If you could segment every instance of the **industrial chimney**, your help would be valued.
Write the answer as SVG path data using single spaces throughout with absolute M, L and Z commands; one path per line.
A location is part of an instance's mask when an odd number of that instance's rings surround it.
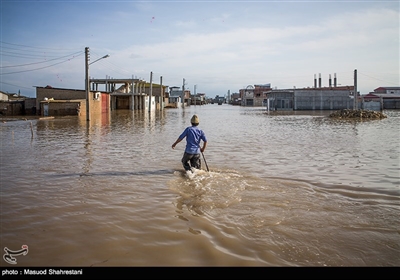
M 319 88 L 321 88 L 321 81 L 322 83 L 321 77 L 321 73 L 319 73 Z
M 329 73 L 329 87 L 333 87 L 332 86 L 331 73 L 330 75 Z
M 314 88 L 317 88 L 317 83 L 316 74 L 314 74 Z
M 334 73 L 334 87 L 337 87 L 337 82 L 336 73 Z

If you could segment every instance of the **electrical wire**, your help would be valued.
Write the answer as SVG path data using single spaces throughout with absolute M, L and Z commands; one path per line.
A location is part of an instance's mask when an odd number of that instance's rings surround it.
M 0 44 L 4 44 L 9 45 L 23 47 L 33 49 L 51 50 L 54 51 L 66 51 L 77 50 L 75 49 L 58 49 L 52 48 L 40 47 L 24 45 L 11 43 L 6 42 L 2 41 L 0 41 Z M 2 48 L 5 48 L 3 45 Z
M 56 63 L 46 66 L 38 68 L 26 70 L 16 71 L 14 72 L 0 73 L 0 75 L 4 75 L 20 73 L 35 71 L 51 67 L 57 65 L 67 62 L 71 61 L 71 60 L 76 58 L 84 54 L 82 53 L 78 55 L 66 60 Z
M 50 59 L 45 61 L 29 63 L 25 64 L 14 65 L 8 66 L 0 66 L 0 68 L 6 68 L 19 67 L 33 65 L 37 64 L 48 63 L 49 61 L 53 61 L 68 57 L 77 55 L 78 54 L 82 54 L 82 52 L 77 52 L 75 53 L 74 53 L 60 57 L 54 58 L 55 59 Z
M 1 81 L 0 80 L 0 84 L 4 84 L 9 85 L 20 88 L 28 89 L 30 90 L 33 88 L 30 88 L 23 86 L 13 84 Z
M 399 83 L 400 82 L 395 83 L 391 82 L 381 79 L 374 77 L 371 76 L 364 73 L 357 71 L 359 72 L 357 73 L 370 78 L 373 79 L 384 82 L 389 84 L 398 85 Z

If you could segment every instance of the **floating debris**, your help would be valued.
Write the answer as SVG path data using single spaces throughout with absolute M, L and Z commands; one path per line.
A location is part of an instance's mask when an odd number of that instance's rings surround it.
M 341 109 L 343 110 L 336 111 L 330 114 L 329 117 L 333 118 L 344 119 L 380 119 L 387 118 L 387 116 L 382 113 L 377 111 L 365 110 L 357 109 L 359 110 L 347 109 Z

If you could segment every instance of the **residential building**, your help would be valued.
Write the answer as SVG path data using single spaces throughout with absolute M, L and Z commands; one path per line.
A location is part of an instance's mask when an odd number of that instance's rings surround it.
M 0 101 L 8 101 L 9 97 L 9 94 L 8 94 L 4 92 L 0 91 Z
M 400 87 L 379 87 L 374 90 L 374 91 L 369 93 L 369 94 L 362 96 L 363 100 L 363 102 L 374 102 L 374 101 L 379 103 L 381 110 L 386 109 L 400 109 Z M 373 103 L 369 104 L 372 105 Z M 375 107 L 377 106 L 376 104 Z
M 391 94 L 400 95 L 400 87 L 379 87 L 374 90 L 374 93 L 379 94 Z
M 231 93 L 230 104 L 235 105 L 241 105 L 241 102 L 240 93 L 233 93 L 232 95 Z
M 0 115 L 5 116 L 29 115 L 34 115 L 36 112 L 35 101 L 37 99 L 24 96 L 19 93 L 21 92 L 15 93 L 7 93 L 0 91 Z
M 168 102 L 169 102 L 169 106 L 167 107 L 180 108 L 186 105 L 190 105 L 191 103 L 191 94 L 190 90 L 185 90 L 183 93 L 183 90 L 176 86 L 172 86 L 174 87 L 170 87 L 169 97 Z M 182 98 L 184 98 L 183 102 L 182 103 Z M 184 104 L 183 106 L 181 105 Z
M 190 104 L 195 105 L 203 105 L 207 102 L 206 101 L 205 93 L 198 93 L 190 96 L 191 100 Z

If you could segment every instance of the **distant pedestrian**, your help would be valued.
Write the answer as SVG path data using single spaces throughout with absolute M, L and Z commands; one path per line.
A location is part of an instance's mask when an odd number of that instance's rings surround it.
M 201 169 L 201 164 L 200 153 L 203 153 L 206 148 L 207 144 L 207 139 L 205 133 L 198 127 L 199 123 L 199 119 L 197 115 L 192 115 L 191 122 L 192 126 L 187 127 L 178 138 L 172 145 L 172 149 L 174 149 L 176 145 L 180 142 L 186 137 L 186 147 L 181 161 L 186 172 L 195 172 L 192 168 Z M 200 147 L 201 139 L 203 143 L 202 147 Z

